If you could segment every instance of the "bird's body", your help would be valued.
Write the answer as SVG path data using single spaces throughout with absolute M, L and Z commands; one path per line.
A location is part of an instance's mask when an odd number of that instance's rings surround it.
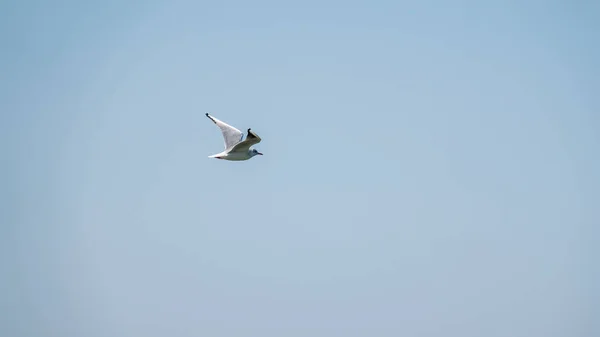
M 209 158 L 213 158 L 226 160 L 235 161 L 242 161 L 247 160 L 253 157 L 254 156 L 250 154 L 247 152 L 231 152 L 223 151 L 221 153 L 209 156 Z
M 261 138 L 257 135 L 249 128 L 247 131 L 247 135 L 246 140 L 242 140 L 243 136 L 242 132 L 236 128 L 229 125 L 217 119 L 206 113 L 206 116 L 212 121 L 221 129 L 225 144 L 225 150 L 222 152 L 208 157 L 232 161 L 242 161 L 247 160 L 257 155 L 263 155 L 255 149 L 250 149 L 250 147 L 260 142 Z

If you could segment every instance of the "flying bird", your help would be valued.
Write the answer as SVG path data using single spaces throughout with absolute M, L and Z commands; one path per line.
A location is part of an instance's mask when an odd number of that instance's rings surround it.
M 221 121 L 206 113 L 206 116 L 216 124 L 220 129 L 224 138 L 225 148 L 224 152 L 209 156 L 209 158 L 214 158 L 233 161 L 240 161 L 247 160 L 257 155 L 264 155 L 255 149 L 250 149 L 253 145 L 258 144 L 261 140 L 261 138 L 249 128 L 247 131 L 247 136 L 245 140 L 243 140 L 243 133 L 239 130 Z

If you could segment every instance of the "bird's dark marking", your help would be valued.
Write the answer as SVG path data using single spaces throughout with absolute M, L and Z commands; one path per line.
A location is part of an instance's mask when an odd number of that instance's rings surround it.
M 250 127 L 247 131 L 247 135 L 246 139 L 257 138 L 254 134 L 255 133 L 251 132 L 251 128 Z
M 212 121 L 216 124 L 216 122 L 209 114 L 209 113 L 204 114 Z

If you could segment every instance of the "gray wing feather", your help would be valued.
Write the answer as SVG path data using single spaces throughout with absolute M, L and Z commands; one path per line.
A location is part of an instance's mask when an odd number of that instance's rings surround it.
M 232 148 L 237 144 L 241 142 L 243 138 L 243 134 L 240 130 L 221 121 L 206 113 L 206 116 L 214 122 L 220 129 L 222 133 L 224 140 L 225 150 L 228 150 Z
M 231 150 L 231 152 L 244 152 L 248 151 L 250 147 L 256 144 L 260 143 L 261 139 L 258 135 L 249 129 L 248 130 L 246 140 L 240 142 L 235 145 Z

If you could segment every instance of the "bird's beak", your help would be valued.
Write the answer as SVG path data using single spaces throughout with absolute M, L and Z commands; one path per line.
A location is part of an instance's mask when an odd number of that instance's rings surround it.
M 264 155 L 262 153 L 258 152 L 256 153 L 259 155 Z

